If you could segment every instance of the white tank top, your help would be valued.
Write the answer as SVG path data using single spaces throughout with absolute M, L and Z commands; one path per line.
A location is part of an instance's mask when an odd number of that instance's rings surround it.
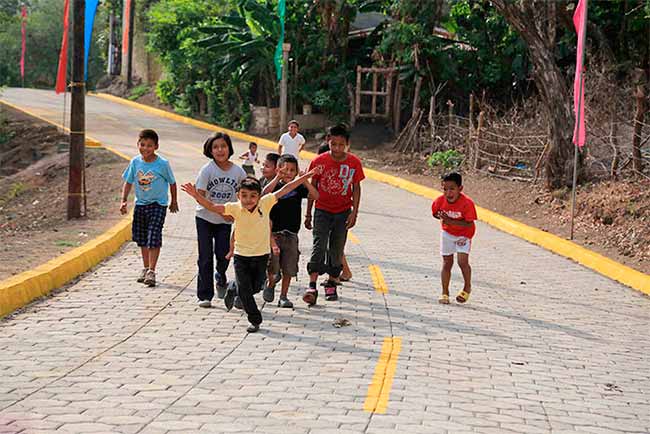
M 257 158 L 257 154 L 250 151 L 248 151 L 248 155 L 247 159 L 243 162 L 243 165 L 249 166 L 253 166 Z

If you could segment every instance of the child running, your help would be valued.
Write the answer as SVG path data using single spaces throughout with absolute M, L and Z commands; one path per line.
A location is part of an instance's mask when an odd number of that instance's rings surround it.
M 258 156 L 257 151 L 257 144 L 253 142 L 249 142 L 249 150 L 241 154 L 239 158 L 243 160 L 242 167 L 247 175 L 255 176 L 254 164 L 259 164 Z
M 468 301 L 471 293 L 471 268 L 469 264 L 469 256 L 472 239 L 475 233 L 475 221 L 477 217 L 475 206 L 472 200 L 462 192 L 463 188 L 461 175 L 457 173 L 451 173 L 444 176 L 442 180 L 442 186 L 444 194 L 437 198 L 432 205 L 432 215 L 441 221 L 442 228 L 440 239 L 440 249 L 443 260 L 443 267 L 441 272 L 442 294 L 438 303 L 449 304 L 449 287 L 454 259 L 454 254 L 457 254 L 458 263 L 463 275 L 464 283 L 463 289 L 456 297 L 457 303 L 464 303 Z
M 271 303 L 274 299 L 276 276 L 281 270 L 281 289 L 278 306 L 282 308 L 292 308 L 293 304 L 287 297 L 291 278 L 297 276 L 299 257 L 299 241 L 298 234 L 301 223 L 301 206 L 302 200 L 309 197 L 312 201 L 318 199 L 318 192 L 310 182 L 305 182 L 293 191 L 280 198 L 271 211 L 270 217 L 272 224 L 272 241 L 277 245 L 278 253 L 274 252 L 273 245 L 268 270 L 268 283 L 263 293 L 264 300 Z M 298 161 L 293 155 L 285 154 L 280 159 L 278 164 L 281 175 L 277 177 L 265 187 L 263 193 L 279 191 L 294 180 L 298 173 Z
M 310 278 L 309 286 L 302 299 L 310 306 L 316 304 L 318 293 L 316 286 L 317 277 L 321 274 L 328 273 L 329 277 L 325 285 L 326 300 L 331 301 L 339 299 L 336 288 L 338 278 L 342 270 L 342 258 L 348 230 L 355 225 L 358 216 L 361 192 L 360 182 L 365 178 L 361 161 L 354 155 L 346 151 L 349 139 L 349 133 L 343 124 L 331 128 L 329 141 L 330 151 L 320 155 L 311 162 L 310 169 L 322 166 L 322 173 L 315 175 L 311 183 L 318 189 L 319 197 L 315 204 L 313 223 L 313 245 L 311 257 L 307 267 Z M 311 219 L 305 218 L 305 227 L 312 229 Z
M 229 250 L 232 218 L 226 218 L 198 204 L 196 210 L 196 225 L 199 256 L 197 263 L 198 267 L 197 292 L 198 303 L 200 307 L 209 308 L 214 295 L 214 289 L 213 272 L 216 280 L 217 296 L 223 299 L 226 292 L 227 282 L 226 273 L 230 260 L 226 257 Z M 212 203 L 221 204 L 235 200 L 238 186 L 242 180 L 246 178 L 246 174 L 242 168 L 234 164 L 230 160 L 234 152 L 231 139 L 228 134 L 219 132 L 210 136 L 203 145 L 203 154 L 211 160 L 201 168 L 196 183 L 196 188 L 200 195 Z M 216 273 L 213 264 L 216 257 Z
M 282 197 L 292 191 L 313 175 L 317 173 L 319 169 L 314 169 L 306 174 L 292 181 L 276 192 L 262 196 L 260 182 L 252 177 L 247 177 L 241 182 L 237 196 L 240 201 L 221 204 L 214 204 L 201 195 L 193 185 L 189 183 L 182 185 L 181 189 L 193 197 L 197 202 L 207 209 L 221 215 L 232 216 L 235 222 L 235 248 L 234 261 L 237 290 L 250 324 L 246 331 L 250 333 L 257 332 L 262 321 L 262 316 L 255 301 L 253 294 L 259 291 L 264 282 L 271 244 L 270 237 L 270 210 L 277 202 L 278 198 Z M 228 290 L 224 301 L 229 311 L 233 306 L 235 294 Z
M 170 212 L 175 213 L 179 210 L 177 199 L 177 186 L 172 170 L 168 161 L 155 153 L 159 147 L 159 138 L 156 132 L 150 129 L 145 129 L 140 132 L 137 144 L 140 155 L 132 159 L 122 176 L 124 180 L 120 210 L 121 214 L 126 214 L 128 198 L 133 184 L 135 183 L 135 206 L 132 225 L 132 239 L 140 247 L 144 267 L 137 280 L 152 288 L 156 285 L 156 268 L 162 244 L 162 232 L 166 215 L 166 210 L 168 203 Z M 167 187 L 171 194 L 171 203 L 168 202 Z
M 279 155 L 290 154 L 299 159 L 299 154 L 305 146 L 305 138 L 298 132 L 299 128 L 299 124 L 295 119 L 288 122 L 288 130 L 286 133 L 282 134 L 279 140 L 279 149 L 278 151 Z

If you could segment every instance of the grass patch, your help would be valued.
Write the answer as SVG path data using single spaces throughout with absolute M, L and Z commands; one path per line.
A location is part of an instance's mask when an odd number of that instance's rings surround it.
M 24 192 L 25 192 L 27 188 L 25 184 L 20 182 L 16 182 L 18 183 L 13 183 L 3 197 L 0 197 L 0 205 L 3 205 L 13 199 L 19 196 Z
M 57 240 L 54 244 L 58 247 L 76 247 L 80 244 L 78 242 L 74 242 L 65 240 Z
M 132 89 L 130 94 L 128 97 L 129 100 L 134 101 L 138 99 L 149 92 L 151 90 L 150 86 L 149 86 L 145 84 L 142 84 L 137 86 Z

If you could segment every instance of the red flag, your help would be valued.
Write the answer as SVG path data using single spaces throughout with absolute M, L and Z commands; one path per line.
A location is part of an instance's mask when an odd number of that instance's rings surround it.
M 124 13 L 123 26 L 122 49 L 124 57 L 128 54 L 128 47 L 131 41 L 129 41 L 130 25 L 131 4 L 131 0 L 126 0 L 125 8 Z
M 573 139 L 573 143 L 580 147 L 584 146 L 586 133 L 585 128 L 584 105 L 585 105 L 584 96 L 584 76 L 583 72 L 584 48 L 586 37 L 587 5 L 587 0 L 579 0 L 578 4 L 574 13 L 573 20 L 577 35 L 577 54 L 575 75 L 574 82 L 574 113 L 576 117 Z
M 69 0 L 65 0 L 64 3 L 63 30 L 61 49 L 59 59 L 56 85 L 55 90 L 57 94 L 62 93 L 66 91 L 67 71 L 68 42 L 69 8 Z
M 21 30 L 22 38 L 21 49 L 20 72 L 24 83 L 24 77 L 26 45 L 26 30 L 27 12 L 27 8 L 23 4 L 21 13 L 22 17 Z

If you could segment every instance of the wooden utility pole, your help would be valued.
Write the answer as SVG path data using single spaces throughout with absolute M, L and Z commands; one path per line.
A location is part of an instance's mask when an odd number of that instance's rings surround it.
M 134 27 L 135 4 L 136 0 L 131 0 L 130 2 L 126 2 L 125 5 L 130 5 L 130 10 L 128 14 L 129 20 L 129 27 L 127 61 L 127 86 L 130 88 L 132 85 L 132 75 L 133 49 L 134 43 L 133 39 Z
M 73 39 L 72 62 L 71 105 L 70 132 L 69 167 L 68 199 L 67 204 L 67 219 L 81 218 L 85 214 L 85 208 L 82 214 L 84 187 L 84 171 L 85 167 L 84 156 L 85 134 L 85 92 L 84 69 L 84 30 L 85 0 L 73 0 Z
M 288 120 L 287 119 L 287 83 L 288 79 L 289 57 L 289 52 L 291 48 L 291 43 L 284 43 L 282 46 L 282 53 L 283 59 L 281 80 L 280 95 L 280 129 L 286 128 Z

